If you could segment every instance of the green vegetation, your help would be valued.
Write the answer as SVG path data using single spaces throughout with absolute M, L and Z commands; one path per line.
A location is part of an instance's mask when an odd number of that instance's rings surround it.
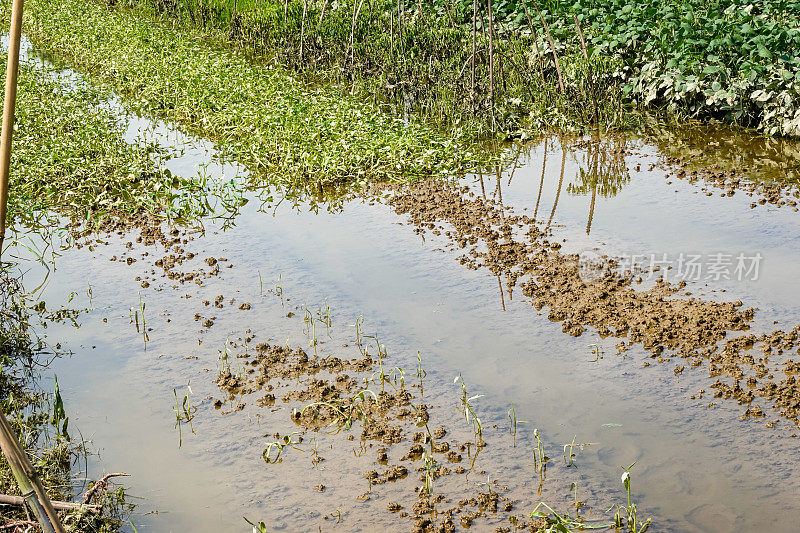
M 255 53 L 272 58 L 273 62 L 353 85 L 385 98 L 402 112 L 409 104 L 425 116 L 453 125 L 475 122 L 489 128 L 512 131 L 526 124 L 564 127 L 592 120 L 594 99 L 598 100 L 601 122 L 612 127 L 621 123 L 620 107 L 665 110 L 674 115 L 722 119 L 773 135 L 800 136 L 800 15 L 800 1 L 774 0 L 759 3 L 743 0 L 633 2 L 629 0 L 525 0 L 480 0 L 371 1 L 285 0 L 118 0 L 119 4 L 142 7 L 209 30 L 216 30 Z M 576 21 L 585 36 L 589 61 L 585 61 Z M 561 66 L 564 88 L 562 97 L 557 66 Z
M 72 464 L 82 463 L 87 452 L 84 443 L 73 440 L 67 432 L 67 417 L 57 383 L 53 394 L 44 391 L 39 384 L 43 365 L 57 353 L 35 334 L 35 326 L 48 315 L 42 302 L 31 308 L 29 297 L 24 294 L 17 280 L 9 276 L 5 270 L 0 272 L 0 404 L 29 456 L 51 498 L 60 501 L 70 501 L 87 488 L 77 479 L 72 469 Z M 119 531 L 124 517 L 132 508 L 125 500 L 124 490 L 120 488 L 112 492 L 98 490 L 92 503 L 103 505 L 103 513 L 98 515 L 85 510 L 62 512 L 62 520 L 68 532 L 109 533 Z M 19 495 L 19 490 L 7 462 L 0 459 L 0 493 Z M 23 507 L 4 506 L 2 512 L 3 524 L 15 520 L 29 520 Z
M 155 147 L 131 145 L 125 142 L 123 124 L 101 105 L 108 96 L 89 87 L 68 86 L 42 67 L 32 63 L 23 63 L 21 67 L 11 179 L 9 214 L 10 222 L 43 226 L 53 215 L 52 209 L 71 218 L 96 219 L 112 213 L 158 213 L 171 217 L 188 216 L 192 210 L 189 200 L 193 192 L 205 188 L 201 181 L 180 179 L 161 169 L 153 162 Z M 5 62 L 4 54 L 0 61 Z
M 446 136 L 427 126 L 390 117 L 370 104 L 359 101 L 333 87 L 308 89 L 280 67 L 257 66 L 229 50 L 219 50 L 205 42 L 202 34 L 155 25 L 151 20 L 78 0 L 55 3 L 35 0 L 28 3 L 27 35 L 36 44 L 60 60 L 64 60 L 125 97 L 135 111 L 161 116 L 196 134 L 215 140 L 223 153 L 267 178 L 267 182 L 298 189 L 377 180 L 422 177 L 470 168 L 490 156 L 474 154 L 466 145 L 467 134 Z

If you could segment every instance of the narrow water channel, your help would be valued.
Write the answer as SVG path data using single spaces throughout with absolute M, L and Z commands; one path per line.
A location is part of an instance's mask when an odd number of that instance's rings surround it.
M 378 197 L 354 198 L 331 210 L 306 203 L 264 202 L 266 191 L 246 191 L 249 202 L 231 221 L 208 220 L 186 247 L 202 258 L 226 258 L 218 276 L 181 286 L 164 277 L 142 287 L 160 253 L 134 243 L 135 233 L 116 235 L 91 248 L 66 246 L 46 269 L 16 249 L 29 288 L 46 281 L 41 294 L 49 307 L 89 308 L 79 317 L 80 327 L 53 323 L 46 337 L 74 353 L 53 363 L 71 421 L 99 452 L 90 465 L 89 477 L 116 470 L 132 474 L 126 484 L 137 505 L 132 521 L 138 531 L 245 531 L 243 516 L 278 530 L 408 530 L 409 524 L 386 512 L 386 499 L 356 500 L 368 487 L 361 474 L 370 462 L 358 453 L 359 444 L 340 435 L 315 435 L 326 461 L 313 468 L 307 451 L 288 450 L 283 462 L 267 466 L 261 456 L 271 434 L 293 431 L 290 418 L 246 401 L 242 410 L 215 409 L 214 400 L 222 396 L 214 381 L 227 346 L 245 336 L 291 346 L 309 346 L 303 311 L 329 305 L 334 322 L 318 348 L 324 353 L 352 353 L 356 318 L 363 315 L 365 330 L 378 333 L 394 366 L 416 368 L 418 351 L 427 372 L 425 394 L 443 422 L 469 433 L 458 409 L 460 390 L 452 381 L 459 373 L 469 385 L 486 426 L 499 426 L 478 462 L 483 473 L 464 482 L 477 488 L 491 477 L 504 483 L 521 516 L 541 500 L 566 510 L 572 481 L 597 515 L 626 497 L 619 476 L 632 463 L 633 494 L 643 514 L 654 517 L 654 531 L 791 531 L 800 514 L 796 501 L 800 491 L 797 428 L 785 419 L 768 429 L 762 419 L 740 420 L 742 405 L 691 397 L 712 383 L 704 368 L 676 374 L 671 364 L 643 366 L 650 358 L 640 346 L 617 355 L 615 338 L 586 333 L 573 338 L 518 291 L 510 292 L 489 270 L 464 268 L 446 235 L 421 234 Z M 550 227 L 565 251 L 674 260 L 682 254 L 760 257 L 757 277 L 703 275 L 687 281 L 696 296 L 758 308 L 751 331 L 759 333 L 800 325 L 800 246 L 796 229 L 800 214 L 787 207 L 751 206 L 753 197 L 712 193 L 661 168 L 662 148 L 642 139 L 604 143 L 606 176 L 592 174 L 592 159 L 600 148 L 552 137 L 522 148 L 508 148 L 511 164 L 500 172 L 461 179 L 475 195 L 485 195 Z M 240 168 L 216 161 L 212 145 L 142 119 L 134 119 L 127 135 L 132 143 L 145 130 L 164 146 L 183 146 L 184 154 L 165 163 L 173 172 L 187 175 L 202 171 L 219 181 L 244 175 Z M 536 427 L 554 464 L 539 496 L 539 481 L 530 467 Z M 176 399 L 187 395 L 197 411 L 191 427 L 176 428 Z M 561 461 L 563 445 L 574 440 L 585 445 L 570 468 Z M 513 400 L 520 424 L 514 447 L 508 433 L 507 410 Z M 148 329 L 146 342 L 131 318 L 143 303 Z M 220 296 L 236 302 L 211 310 L 201 302 Z M 214 327 L 202 328 L 194 315 L 213 313 Z M 131 264 L 112 259 L 126 255 L 138 259 Z M 604 358 L 597 358 L 589 344 L 598 344 Z

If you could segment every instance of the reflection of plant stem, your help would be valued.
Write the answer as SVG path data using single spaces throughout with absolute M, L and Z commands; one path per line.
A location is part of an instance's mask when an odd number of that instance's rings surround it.
M 562 144 L 562 160 L 561 165 L 560 176 L 557 191 L 554 202 L 552 210 L 547 224 L 547 228 L 551 227 L 550 226 L 557 207 L 563 183 L 564 174 L 566 158 L 566 147 Z
M 546 165 L 547 152 L 548 148 L 548 140 L 550 139 L 545 139 L 544 145 L 544 149 L 542 171 L 541 180 L 534 213 L 534 220 L 536 220 L 540 203 L 543 187 L 545 177 Z

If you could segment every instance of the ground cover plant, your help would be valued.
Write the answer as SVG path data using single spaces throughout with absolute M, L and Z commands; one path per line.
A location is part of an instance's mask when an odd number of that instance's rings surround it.
M 386 0 L 330 2 L 326 0 L 121 0 L 107 2 L 147 8 L 205 29 L 223 31 L 228 38 L 283 65 L 355 84 L 394 103 L 402 112 L 411 105 L 423 114 L 452 126 L 472 122 L 489 129 L 513 132 L 523 125 L 570 127 L 599 117 L 606 126 L 623 124 L 620 107 L 667 110 L 671 115 L 722 119 L 773 135 L 800 136 L 800 57 L 800 2 L 771 0 L 759 4 L 744 0 L 634 2 L 630 0 L 480 0 L 429 0 L 417 2 Z
M 465 170 L 492 156 L 475 153 L 468 146 L 465 135 L 443 135 L 431 127 L 390 117 L 368 103 L 364 103 L 332 87 L 311 89 L 306 87 L 281 68 L 257 66 L 229 50 L 219 50 L 203 42 L 203 34 L 154 24 L 151 20 L 95 4 L 69 0 L 58 3 L 29 1 L 27 34 L 33 42 L 57 58 L 68 62 L 125 97 L 136 111 L 152 113 L 217 142 L 223 155 L 232 157 L 269 181 L 291 188 L 317 189 L 329 185 L 401 178 L 405 179 Z
M 15 132 L 15 149 L 13 153 L 9 210 L 9 224 L 20 223 L 41 228 L 54 221 L 55 212 L 72 219 L 99 220 L 110 214 L 158 213 L 170 217 L 187 217 L 202 209 L 197 203 L 191 208 L 189 199 L 206 187 L 200 179 L 183 179 L 166 172 L 154 160 L 157 148 L 147 143 L 131 144 L 125 141 L 122 120 L 101 105 L 109 96 L 88 86 L 68 85 L 55 77 L 42 66 L 31 62 L 21 64 Z

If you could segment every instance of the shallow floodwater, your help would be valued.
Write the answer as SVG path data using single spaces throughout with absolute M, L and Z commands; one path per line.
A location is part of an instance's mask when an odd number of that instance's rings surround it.
M 738 420 L 744 407 L 724 402 L 714 408 L 689 397 L 712 383 L 703 367 L 676 377 L 670 364 L 641 367 L 648 356 L 639 348 L 616 356 L 617 339 L 566 335 L 517 290 L 510 295 L 487 270 L 466 270 L 444 236 L 420 235 L 381 201 L 353 199 L 334 212 L 274 201 L 265 206 L 250 192 L 251 202 L 229 223 L 209 220 L 185 247 L 203 257 L 226 257 L 219 277 L 176 287 L 165 277 L 143 289 L 134 277 L 147 275 L 160 250 L 134 247 L 134 264 L 108 260 L 125 252 L 128 235 L 112 236 L 106 245 L 61 250 L 49 273 L 34 261 L 21 262 L 28 288 L 47 278 L 41 294 L 49 307 L 89 308 L 76 327 L 53 323 L 46 331 L 49 340 L 75 353 L 53 363 L 71 422 L 100 452 L 90 465 L 90 479 L 115 470 L 132 474 L 124 482 L 138 507 L 132 519 L 138 531 L 247 531 L 243 516 L 278 530 L 408 530 L 411 523 L 386 512 L 387 497 L 356 501 L 368 486 L 361 473 L 369 468 L 374 452 L 360 455 L 358 439 L 348 442 L 343 435 L 306 435 L 306 443 L 316 436 L 324 463 L 312 469 L 309 451 L 286 450 L 284 462 L 267 466 L 260 455 L 274 433 L 288 434 L 294 427 L 285 409 L 273 414 L 250 399 L 242 410 L 226 414 L 212 405 L 222 395 L 213 382 L 220 367 L 220 353 L 251 330 L 256 340 L 308 347 L 302 315 L 328 303 L 334 320 L 330 333 L 319 331 L 321 353 L 353 356 L 356 317 L 386 345 L 392 365 L 415 369 L 419 350 L 425 370 L 425 398 L 435 406 L 432 419 L 468 436 L 469 430 L 457 409 L 461 392 L 452 379 L 461 373 L 472 393 L 485 395 L 475 402 L 486 427 L 498 426 L 477 463 L 485 473 L 466 480 L 476 490 L 490 478 L 499 480 L 520 503 L 515 512 L 526 515 L 541 498 L 557 509 L 568 510 L 570 482 L 577 481 L 580 498 L 594 508 L 595 517 L 626 498 L 619 475 L 634 462 L 632 489 L 641 514 L 654 517 L 654 531 L 792 531 L 800 513 L 796 502 L 800 491 L 797 429 L 781 421 L 773 430 L 754 420 Z M 518 161 L 499 174 L 465 177 L 464 184 L 552 227 L 567 251 L 595 250 L 615 256 L 700 254 L 761 255 L 758 279 L 689 279 L 694 294 L 759 307 L 752 331 L 765 332 L 800 324 L 800 246 L 796 229 L 800 214 L 790 208 L 750 207 L 751 198 L 742 193 L 723 197 L 649 166 L 659 161 L 659 149 L 643 141 L 629 141 L 626 154 L 608 155 L 604 179 L 591 178 L 591 147 L 568 148 L 572 144 L 551 138 L 520 150 Z M 175 172 L 234 178 L 239 169 L 211 161 L 208 145 L 156 125 L 155 134 L 161 143 L 186 145 L 185 155 L 166 163 Z M 536 427 L 553 462 L 542 496 L 537 495 L 538 479 L 530 466 Z M 187 394 L 197 411 L 191 427 L 175 428 L 175 400 Z M 588 445 L 576 457 L 577 469 L 561 465 L 562 446 L 574 440 Z M 142 301 L 149 329 L 146 343 L 130 317 Z M 506 413 L 512 400 L 521 425 L 513 448 Z M 202 332 L 194 313 L 217 317 L 214 326 Z M 132 141 L 147 121 L 133 121 L 129 134 Z M 223 294 L 224 309 L 201 304 Z M 592 342 L 604 349 L 604 357 L 593 363 Z M 252 303 L 251 311 L 238 310 L 241 302 Z M 372 490 L 393 494 L 388 484 Z

